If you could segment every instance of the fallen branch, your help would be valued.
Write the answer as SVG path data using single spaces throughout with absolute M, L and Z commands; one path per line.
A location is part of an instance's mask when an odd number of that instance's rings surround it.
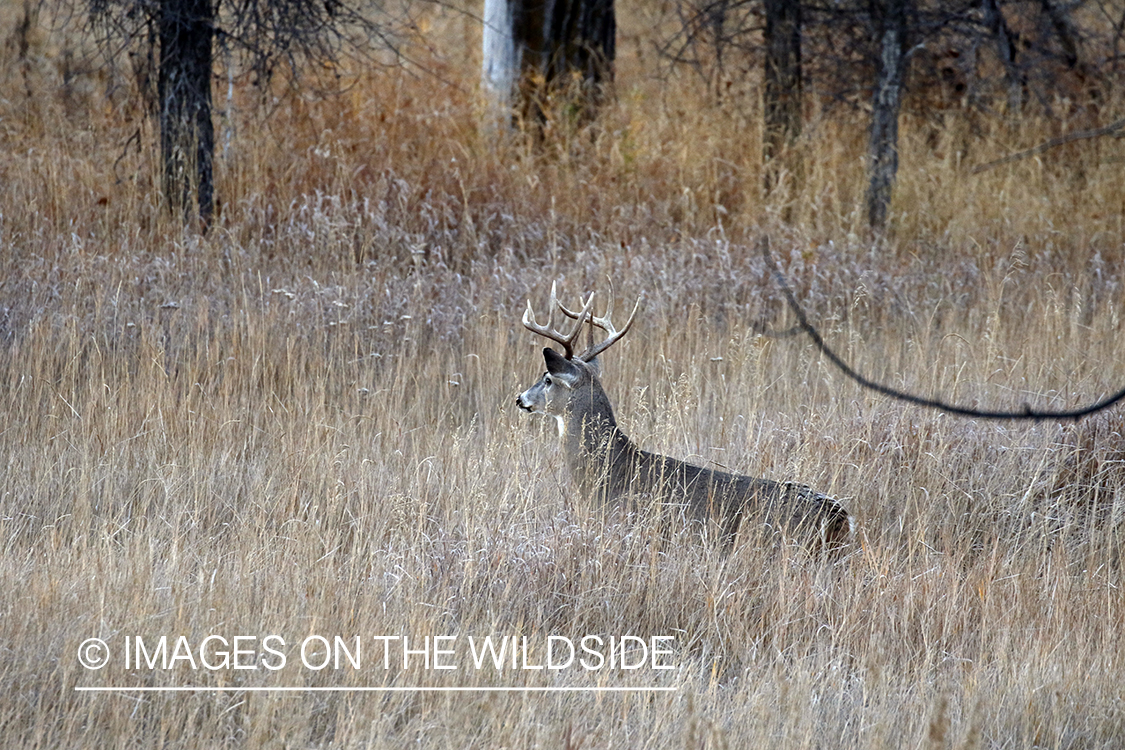
M 1077 420 L 1094 413 L 1110 408 L 1125 399 L 1125 389 L 1083 408 L 1059 410 L 1038 410 L 1025 403 L 1020 410 L 995 410 L 956 405 L 937 398 L 928 398 L 905 392 L 871 380 L 858 372 L 824 342 L 818 331 L 810 322 L 783 274 L 777 266 L 770 251 L 768 235 L 763 235 L 760 241 L 760 248 L 767 268 L 781 289 L 790 308 L 797 319 L 796 328 L 807 334 L 820 352 L 837 368 L 862 387 L 908 403 L 957 415 L 981 419 L 998 420 L 1052 421 Z
M 996 160 L 975 166 L 972 170 L 971 174 L 977 174 L 991 168 L 1027 158 L 1038 155 L 1056 147 L 1077 141 L 1091 139 L 1111 135 L 1121 137 L 1124 133 L 1118 133 L 1125 128 L 1125 118 L 1104 127 L 1070 133 L 1049 140 L 1032 148 L 1009 155 Z

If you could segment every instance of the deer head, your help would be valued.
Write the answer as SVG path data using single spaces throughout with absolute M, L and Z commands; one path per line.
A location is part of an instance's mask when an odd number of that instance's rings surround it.
M 541 413 L 556 418 L 561 436 L 568 433 L 568 426 L 589 428 L 598 425 L 613 427 L 615 423 L 610 404 L 600 384 L 597 357 L 624 336 L 633 324 L 640 304 L 638 300 L 626 324 L 618 331 L 610 319 L 613 305 L 612 294 L 605 315 L 600 317 L 592 314 L 594 292 L 589 293 L 579 312 L 572 311 L 557 300 L 556 286 L 553 282 L 546 324 L 537 324 L 530 300 L 521 322 L 529 330 L 563 346 L 564 355 L 550 348 L 543 349 L 546 371 L 537 383 L 517 397 L 517 405 L 528 412 Z M 575 355 L 575 343 L 586 323 L 590 326 L 589 346 L 583 351 Z M 574 321 L 573 327 L 567 332 L 554 328 L 555 309 Z M 593 340 L 594 327 L 606 332 L 606 338 L 597 344 Z

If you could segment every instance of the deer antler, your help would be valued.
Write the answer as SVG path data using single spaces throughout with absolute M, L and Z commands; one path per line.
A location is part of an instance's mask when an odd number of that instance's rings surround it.
M 569 313 L 557 299 L 556 285 L 553 281 L 550 296 L 548 318 L 545 325 L 539 325 L 536 321 L 530 300 L 528 300 L 527 308 L 522 319 L 522 324 L 529 330 L 550 340 L 560 344 L 564 347 L 566 359 L 572 359 L 574 354 L 573 346 L 580 333 L 583 325 L 592 308 L 593 294 L 588 298 L 581 313 Z M 557 307 L 570 317 L 577 320 L 573 330 L 565 334 L 553 328 L 554 309 Z
M 619 332 L 613 325 L 610 318 L 613 308 L 614 299 L 611 288 L 605 316 L 599 317 L 591 315 L 589 320 L 592 326 L 600 328 L 610 335 L 603 341 L 595 345 L 592 341 L 592 327 L 591 331 L 591 342 L 587 349 L 578 355 L 578 359 L 588 362 L 607 349 L 623 337 L 629 330 L 634 321 L 642 299 L 638 299 L 628 320 Z M 561 302 L 557 303 L 559 308 L 566 316 L 579 321 L 576 330 L 580 328 L 590 310 L 593 297 L 592 292 L 582 313 L 576 313 L 566 308 Z

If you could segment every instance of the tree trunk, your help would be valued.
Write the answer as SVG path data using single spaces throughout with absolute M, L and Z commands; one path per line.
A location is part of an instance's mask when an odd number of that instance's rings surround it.
M 1027 83 L 1026 77 L 1019 69 L 1017 63 L 1017 47 L 1018 35 L 1013 32 L 1007 24 L 1000 8 L 998 0 L 983 0 L 983 16 L 985 26 L 994 37 L 998 56 L 1005 70 L 1005 74 L 1008 80 L 1008 116 L 1013 119 L 1017 118 L 1022 110 Z
M 206 226 L 211 217 L 214 199 L 213 170 L 214 134 L 213 130 L 211 88 L 214 11 L 211 0 L 161 0 L 159 20 L 160 57 L 158 83 L 160 110 L 161 153 L 163 172 L 162 188 L 169 205 L 189 218 L 194 196 L 201 222 Z
M 1042 9 L 1050 21 L 1063 50 L 1064 58 L 1068 68 L 1073 70 L 1078 64 L 1079 58 L 1077 36 L 1066 11 L 1053 4 L 1050 0 L 1040 0 Z
M 521 69 L 522 47 L 515 42 L 514 29 L 515 0 L 485 0 L 482 39 L 482 87 L 488 109 L 486 116 L 486 127 L 491 130 L 510 121 L 513 109 L 513 100 Z
M 779 158 L 794 146 L 801 133 L 802 76 L 801 71 L 801 22 L 800 3 L 787 0 L 764 0 L 765 22 L 764 40 L 765 54 L 763 99 L 764 121 L 763 154 L 764 188 L 767 195 L 777 187 L 782 164 Z M 789 161 L 791 175 L 800 174 L 799 155 L 791 152 Z
M 502 116 L 519 111 L 529 120 L 541 123 L 547 118 L 546 103 L 555 95 L 565 96 L 568 107 L 574 106 L 587 116 L 600 103 L 603 87 L 613 80 L 616 26 L 613 0 L 485 0 L 484 19 L 482 81 L 491 112 Z
M 539 68 L 546 71 L 547 84 L 560 82 L 564 84 L 571 75 L 577 73 L 583 85 L 592 89 L 612 81 L 615 56 L 616 23 L 613 0 L 555 0 L 547 3 L 546 24 L 543 34 L 544 42 L 540 54 Z
M 879 0 L 876 6 L 881 13 L 879 28 L 880 50 L 873 100 L 873 113 L 869 145 L 869 181 L 866 197 L 866 205 L 869 227 L 881 231 L 885 227 L 898 166 L 898 121 L 906 64 L 907 0 Z

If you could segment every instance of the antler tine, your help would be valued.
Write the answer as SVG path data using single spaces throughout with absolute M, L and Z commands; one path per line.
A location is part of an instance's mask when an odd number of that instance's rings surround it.
M 612 306 L 612 293 L 611 302 L 603 317 L 591 316 L 590 321 L 591 325 L 600 328 L 610 334 L 605 340 L 598 344 L 590 346 L 577 357 L 582 360 L 588 362 L 603 352 L 623 337 L 630 329 L 635 319 L 643 297 L 638 299 L 627 322 L 621 330 L 616 330 L 611 322 Z
M 594 295 L 594 292 L 590 292 L 589 296 L 583 303 L 581 298 L 579 298 L 583 305 L 583 309 L 581 313 L 577 313 L 569 309 L 560 302 L 556 301 L 558 309 L 562 311 L 566 316 L 572 319 L 579 320 L 585 322 L 587 315 L 591 312 Z
M 580 320 L 575 325 L 573 329 L 569 334 L 565 334 L 553 328 L 554 308 L 558 307 L 567 312 L 557 300 L 556 283 L 552 282 L 547 323 L 540 326 L 536 321 L 530 299 L 528 301 L 527 308 L 523 316 L 522 323 L 527 329 L 550 340 L 560 344 L 564 347 L 566 359 L 572 359 L 574 343 L 581 331 L 583 322 L 589 310 L 589 302 Z

